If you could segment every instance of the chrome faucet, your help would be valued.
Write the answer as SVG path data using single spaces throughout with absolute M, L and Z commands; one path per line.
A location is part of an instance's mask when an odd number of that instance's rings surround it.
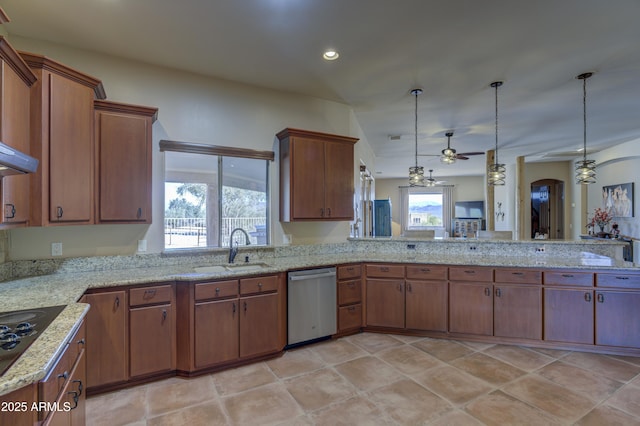
M 230 250 L 229 255 L 229 263 L 233 263 L 238 251 L 237 241 L 235 246 L 234 248 L 233 241 L 233 237 L 235 232 L 237 231 L 241 231 L 245 235 L 246 239 L 246 245 L 250 245 L 250 238 L 246 231 L 241 228 L 236 228 L 232 230 L 229 238 L 230 242 L 230 247 L 229 245 Z

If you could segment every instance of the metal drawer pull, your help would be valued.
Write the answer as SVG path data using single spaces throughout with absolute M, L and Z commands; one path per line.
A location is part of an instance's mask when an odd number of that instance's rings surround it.
M 584 296 L 585 301 L 587 302 L 591 302 L 592 298 L 591 293 L 585 293 Z
M 473 270 L 465 270 L 464 272 L 468 274 L 475 274 L 475 271 Z
M 627 280 L 630 278 L 627 276 L 616 276 L 615 278 L 619 280 Z
M 10 219 L 15 217 L 16 210 L 14 205 L 12 204 L 5 204 L 5 217 L 6 219 Z
M 389 272 L 389 268 L 387 267 L 380 267 L 380 271 L 383 272 Z
M 565 278 L 572 278 L 575 276 L 572 274 L 562 274 L 561 276 Z
M 73 395 L 72 398 L 74 402 L 74 407 L 73 405 L 70 409 L 72 410 L 76 408 L 77 408 L 79 400 L 79 396 L 78 392 L 74 391 L 70 391 L 66 394 L 71 395 Z
M 77 383 L 78 385 L 78 390 L 79 396 L 82 395 L 83 389 L 83 385 L 82 380 L 75 380 L 71 382 L 73 383 Z
M 512 272 L 512 275 L 521 276 L 525 274 L 521 272 Z
M 348 286 L 348 287 L 353 289 L 354 287 L 355 289 L 355 282 L 349 282 L 345 284 Z
M 262 290 L 263 285 L 260 281 L 257 285 L 260 290 Z
M 421 268 L 420 271 L 423 272 L 429 272 L 431 271 L 430 268 Z
M 491 295 L 491 291 L 490 290 L 488 287 L 485 287 L 484 292 L 485 296 L 489 296 Z
M 85 345 L 86 341 L 85 342 L 85 338 L 81 338 L 80 340 L 76 342 L 79 345 Z
M 69 375 L 68 371 L 64 371 L 64 372 L 58 375 L 57 378 L 62 378 L 66 380 L 67 378 L 68 380 Z
M 495 291 L 496 298 L 497 297 L 501 297 L 501 289 L 499 288 L 498 287 Z M 487 289 L 488 291 L 488 288 Z
M 146 298 L 151 298 L 155 297 L 157 289 L 149 289 L 144 291 L 144 295 L 143 298 L 148 299 Z
M 602 294 L 598 294 L 597 297 L 597 301 L 600 303 L 604 303 L 604 295 Z
M 216 288 L 215 290 L 216 296 L 218 296 L 220 292 L 220 288 Z

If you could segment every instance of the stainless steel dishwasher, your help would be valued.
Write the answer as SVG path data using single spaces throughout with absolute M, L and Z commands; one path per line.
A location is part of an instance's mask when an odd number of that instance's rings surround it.
M 288 346 L 297 345 L 333 335 L 337 332 L 336 267 L 288 272 Z

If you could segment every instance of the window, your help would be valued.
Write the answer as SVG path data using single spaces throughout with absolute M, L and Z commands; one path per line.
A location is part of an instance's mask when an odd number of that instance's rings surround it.
M 436 231 L 436 236 L 441 235 L 450 230 L 453 206 L 452 205 L 452 186 L 442 186 L 434 188 L 416 187 L 401 187 L 402 211 L 402 232 L 404 236 L 408 234 L 419 235 L 415 231 Z
M 160 148 L 164 151 L 165 169 L 165 212 L 164 223 L 165 249 L 224 247 L 230 245 L 229 236 L 234 229 L 241 228 L 247 232 L 253 245 L 265 245 L 269 243 L 268 226 L 268 171 L 269 161 L 273 159 L 273 152 L 248 150 L 161 140 Z M 240 244 L 244 243 L 244 237 L 239 233 L 235 233 L 240 239 Z

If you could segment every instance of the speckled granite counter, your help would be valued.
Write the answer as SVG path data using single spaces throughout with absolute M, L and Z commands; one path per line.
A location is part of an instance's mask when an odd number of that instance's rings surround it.
M 0 284 L 0 312 L 56 305 L 68 305 L 65 309 L 20 358 L 0 379 L 0 396 L 41 379 L 63 349 L 64 343 L 72 334 L 89 309 L 88 305 L 76 303 L 87 289 L 171 281 L 187 282 L 246 275 L 270 273 L 321 266 L 367 261 L 374 262 L 417 263 L 513 267 L 605 269 L 610 270 L 640 270 L 636 265 L 613 259 L 597 252 L 604 246 L 593 245 L 594 251 L 563 251 L 562 247 L 554 251 L 554 245 L 544 241 L 545 253 L 536 253 L 528 246 L 518 252 L 518 243 L 475 240 L 445 243 L 435 250 L 432 242 L 402 239 L 387 242 L 385 249 L 381 241 L 363 240 L 333 245 L 254 249 L 241 248 L 238 260 L 250 255 L 251 262 L 265 262 L 267 266 L 259 270 L 246 271 L 195 272 L 194 267 L 225 264 L 226 250 L 219 250 L 206 254 L 161 255 L 72 259 L 66 264 L 58 267 L 58 272 L 12 280 Z M 579 250 L 586 247 L 582 244 L 575 247 Z M 407 244 L 417 246 L 407 250 Z

